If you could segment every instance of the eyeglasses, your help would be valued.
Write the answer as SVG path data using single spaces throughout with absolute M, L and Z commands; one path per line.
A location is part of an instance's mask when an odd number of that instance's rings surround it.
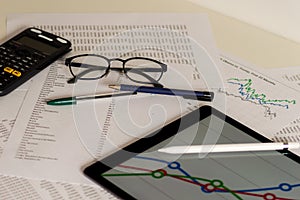
M 163 87 L 159 82 L 163 74 L 163 73 L 167 71 L 167 65 L 156 60 L 150 58 L 142 57 L 132 57 L 127 59 L 115 58 L 110 59 L 104 56 L 95 54 L 81 54 L 70 57 L 65 59 L 65 65 L 68 66 L 73 77 L 67 81 L 70 84 L 76 83 L 77 80 L 94 80 L 99 79 L 107 75 L 112 70 L 117 71 L 123 73 L 131 80 L 138 83 L 147 84 L 152 84 L 157 87 Z M 118 61 L 122 63 L 122 67 L 116 68 L 111 66 L 111 62 Z

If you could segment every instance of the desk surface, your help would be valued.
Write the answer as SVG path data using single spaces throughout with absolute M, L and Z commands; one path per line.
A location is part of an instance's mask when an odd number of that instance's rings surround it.
M 0 42 L 5 38 L 6 28 L 6 19 L 7 15 L 17 13 L 84 13 L 123 12 L 204 12 L 208 14 L 211 24 L 216 42 L 218 48 L 229 54 L 239 57 L 255 65 L 268 68 L 290 66 L 300 66 L 300 59 L 299 55 L 300 49 L 300 44 L 281 37 L 234 19 L 204 8 L 185 0 L 153 0 L 149 1 L 145 0 L 112 0 L 108 1 L 104 0 L 87 0 L 83 1 L 77 0 L 65 0 L 63 4 L 58 0 L 45 1 L 33 0 L 22 1 L 16 0 L 1 0 L 0 13 Z
M 269 68 L 287 66 L 300 66 L 300 56 L 298 55 L 300 51 L 300 44 L 283 38 L 244 23 L 237 20 L 217 13 L 194 4 L 186 0 L 98 0 L 36 0 L 0 0 L 0 41 L 4 40 L 6 31 L 6 18 L 8 14 L 23 13 L 92 13 L 125 12 L 148 12 L 152 13 L 165 12 L 194 12 L 198 12 L 207 13 L 209 17 L 216 42 L 218 48 L 225 52 L 261 67 L 265 67 Z

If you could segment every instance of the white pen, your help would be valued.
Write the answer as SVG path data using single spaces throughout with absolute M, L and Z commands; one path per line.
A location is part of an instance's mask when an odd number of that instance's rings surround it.
M 250 143 L 228 144 L 223 144 L 205 145 L 201 145 L 179 146 L 172 146 L 159 149 L 158 148 L 158 152 L 161 152 L 171 154 L 180 154 L 199 153 L 212 153 L 233 152 L 254 151 L 262 151 L 279 150 L 296 149 L 300 148 L 300 143 L 296 142 L 286 143 L 281 142 L 277 143 L 269 142 L 271 143 Z

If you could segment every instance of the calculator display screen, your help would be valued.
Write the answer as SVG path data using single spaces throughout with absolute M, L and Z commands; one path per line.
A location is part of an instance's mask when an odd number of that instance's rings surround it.
M 22 36 L 24 37 L 21 37 L 16 41 L 24 45 L 46 54 L 50 54 L 53 53 L 59 49 L 54 46 L 50 45 L 26 36 Z

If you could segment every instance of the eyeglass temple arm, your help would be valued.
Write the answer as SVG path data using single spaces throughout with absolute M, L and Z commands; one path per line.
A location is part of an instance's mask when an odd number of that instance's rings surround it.
M 143 76 L 149 80 L 151 84 L 152 84 L 156 87 L 160 87 L 163 88 L 163 85 L 161 84 L 156 80 L 150 76 L 138 70 L 131 70 L 131 73 L 134 73 L 139 74 Z M 76 82 L 76 79 L 79 77 L 81 77 L 88 73 L 90 73 L 92 71 L 96 71 L 96 69 L 88 69 L 84 71 L 83 71 L 67 81 L 67 83 L 71 84 Z M 137 81 L 130 79 L 135 82 L 140 82 L 138 81 Z M 120 70 L 121 69 L 115 68 L 113 69 L 117 70 L 116 69 Z M 93 78 L 90 79 L 93 80 Z
M 158 82 L 159 81 L 153 78 L 147 74 L 146 74 L 139 70 L 135 70 L 133 69 L 129 72 L 139 74 L 143 76 L 149 80 L 151 82 L 148 82 L 152 84 L 156 87 L 164 88 L 163 87 L 163 85 Z M 136 81 L 136 80 L 129 78 L 133 81 L 139 83 L 145 83 L 141 81 Z
M 82 63 L 72 62 L 72 64 L 68 62 L 64 63 L 67 65 L 71 65 L 73 67 L 80 67 L 87 68 L 87 70 L 83 71 L 67 81 L 67 83 L 72 84 L 70 83 L 75 83 L 77 78 L 80 77 L 84 76 L 84 75 L 93 71 L 96 71 L 100 69 L 107 69 L 107 67 L 100 66 L 87 64 Z M 138 70 L 134 68 L 126 68 L 126 72 L 127 70 L 130 71 L 132 73 L 140 74 L 141 75 L 148 79 L 152 85 L 153 84 L 156 87 L 163 87 L 163 85 L 161 84 L 156 80 L 150 76 L 142 72 L 142 71 L 147 72 L 160 72 L 161 70 L 162 69 L 152 68 L 139 68 L 139 70 Z M 122 68 L 110 68 L 112 70 L 122 71 Z M 163 67 L 163 71 L 166 71 L 166 67 L 165 70 Z M 137 81 L 133 80 L 133 81 L 138 82 L 140 81 Z M 93 80 L 93 78 L 90 79 Z
M 130 68 L 126 67 L 126 71 L 135 70 L 145 72 L 162 72 L 162 70 L 161 69 L 153 68 L 137 68 L 139 69 L 134 68 Z M 163 72 L 165 72 L 164 70 Z
M 93 67 L 99 69 L 105 69 L 107 68 L 105 65 L 105 67 L 97 65 L 87 64 L 83 63 L 73 62 L 71 63 L 66 61 L 65 65 L 74 67 L 78 67 L 89 68 Z M 143 68 L 139 68 L 140 71 L 149 72 L 159 72 L 161 71 L 166 72 L 167 70 L 167 69 L 166 65 L 161 65 L 162 67 L 162 69 L 153 68 L 147 67 Z M 126 67 L 127 70 L 131 70 L 136 68 L 128 68 Z M 114 69 L 116 68 L 112 68 L 110 69 Z
M 70 63 L 66 63 L 67 66 L 75 67 L 86 68 L 95 68 L 95 70 L 103 69 L 107 69 L 107 68 L 106 66 L 102 66 L 89 64 L 74 62 Z

